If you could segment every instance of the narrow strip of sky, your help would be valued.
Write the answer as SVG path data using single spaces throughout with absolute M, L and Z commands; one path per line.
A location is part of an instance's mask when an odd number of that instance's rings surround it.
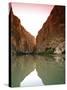
M 47 19 L 50 14 L 51 10 L 53 9 L 53 5 L 37 4 L 33 4 L 25 3 L 12 3 L 12 5 L 13 11 L 16 16 L 19 16 L 17 17 L 21 20 L 21 24 L 25 27 L 25 29 L 29 32 L 34 36 L 36 37 L 36 36 L 38 32 L 42 26 L 43 24 Z

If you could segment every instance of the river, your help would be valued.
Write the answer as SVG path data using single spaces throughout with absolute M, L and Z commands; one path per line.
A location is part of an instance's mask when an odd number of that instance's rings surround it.
M 55 56 L 50 55 L 46 56 L 36 55 L 24 55 L 20 56 L 16 56 L 13 60 L 12 58 L 11 65 L 11 86 L 13 87 L 17 87 L 21 86 L 19 87 L 24 86 L 22 87 L 31 86 L 37 86 L 48 85 L 63 84 L 65 83 L 65 60 L 64 55 L 53 55 Z

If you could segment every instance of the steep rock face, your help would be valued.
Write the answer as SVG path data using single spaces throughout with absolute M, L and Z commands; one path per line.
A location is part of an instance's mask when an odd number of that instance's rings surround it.
M 19 18 L 13 14 L 12 7 L 10 7 L 9 20 L 9 30 L 11 34 L 11 38 L 10 36 L 11 40 L 11 50 L 14 51 L 14 50 L 18 52 L 26 53 L 30 53 L 33 52 L 35 45 L 35 40 L 34 36 L 33 36 L 28 32 L 27 32 L 23 26 L 22 26 Z
M 37 52 L 41 52 L 45 51 L 46 48 L 55 48 L 55 51 L 57 47 L 59 50 L 62 49 L 63 49 L 63 50 L 61 50 L 61 52 L 64 50 L 64 45 L 65 33 L 65 7 L 63 6 L 54 6 L 54 7 L 49 16 L 46 22 L 47 23 L 44 23 L 42 27 L 38 33 L 37 37 L 36 38 L 36 44 L 37 42 L 36 50 Z M 60 46 L 62 47 L 59 47 Z

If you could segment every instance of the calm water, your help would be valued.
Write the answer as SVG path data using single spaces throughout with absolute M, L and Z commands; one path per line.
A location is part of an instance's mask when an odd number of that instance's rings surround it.
M 65 62 L 64 57 L 64 56 L 57 55 L 53 56 L 45 56 L 33 55 L 35 56 L 29 55 L 25 55 L 21 56 L 16 56 L 16 57 L 12 59 L 11 66 L 11 79 L 12 87 L 15 86 L 13 87 L 22 86 L 36 86 L 45 85 L 60 84 L 64 84 L 65 80 L 65 67 L 64 63 L 65 65 L 64 60 Z

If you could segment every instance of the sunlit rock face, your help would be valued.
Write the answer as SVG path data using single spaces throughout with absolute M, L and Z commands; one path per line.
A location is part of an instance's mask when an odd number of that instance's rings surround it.
M 37 46 L 36 45 L 37 52 L 41 52 L 45 51 L 46 48 L 54 48 L 55 49 L 55 53 L 58 53 L 58 49 L 60 54 L 61 53 L 64 51 L 64 46 L 65 32 L 65 7 L 63 6 L 54 6 L 54 7 L 49 16 L 47 20 L 43 25 L 39 32 L 38 33 L 37 38 L 36 36 L 36 40 Z
M 9 20 L 9 30 L 11 34 L 11 50 L 15 50 L 15 51 L 25 53 L 29 53 L 33 52 L 35 45 L 35 40 L 34 36 L 33 36 L 28 32 L 27 32 L 23 26 L 22 26 L 19 18 L 13 14 L 12 7 L 10 7 Z M 14 51 L 12 51 L 12 52 L 13 52 Z

